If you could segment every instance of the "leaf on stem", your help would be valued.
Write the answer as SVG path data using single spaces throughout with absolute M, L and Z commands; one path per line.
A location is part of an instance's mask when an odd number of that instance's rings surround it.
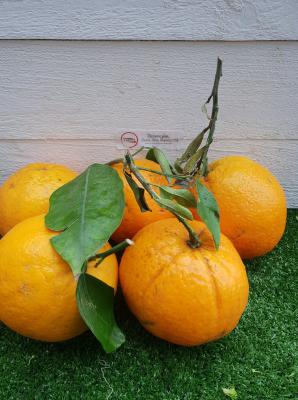
M 155 148 L 150 148 L 147 153 L 146 155 L 146 159 L 150 160 L 156 163 L 158 163 L 158 162 L 155 156 L 154 149 Z
M 160 191 L 160 196 L 163 198 L 168 199 L 172 199 L 183 206 L 188 207 L 196 207 L 196 200 L 193 194 L 187 189 L 178 189 L 166 186 L 161 186 L 159 187 Z
M 179 165 L 182 163 L 186 162 L 189 158 L 193 156 L 199 148 L 203 140 L 205 133 L 208 131 L 209 127 L 209 126 L 203 130 L 194 140 L 190 143 L 185 151 L 178 160 L 177 159 Z
M 124 335 L 118 326 L 115 320 L 113 308 L 114 300 L 114 289 L 95 277 L 94 277 L 85 273 L 80 275 L 77 286 L 76 294 L 77 304 L 81 315 L 86 324 L 102 345 L 105 352 L 109 353 L 114 351 L 124 343 L 125 339 Z
M 193 216 L 190 210 L 187 208 L 171 200 L 163 198 L 156 198 L 156 202 L 163 208 L 169 211 L 189 220 L 193 220 Z
M 190 157 L 185 165 L 184 170 L 187 173 L 193 173 L 196 171 L 197 167 L 202 161 L 202 157 L 204 154 L 205 150 L 205 146 L 204 146 L 198 150 L 194 155 Z
M 154 147 L 148 151 L 146 157 L 148 159 L 158 163 L 160 165 L 162 172 L 166 175 L 171 175 L 172 171 L 171 166 L 164 152 L 158 148 Z M 168 181 L 169 182 L 170 182 L 170 178 L 166 177 Z
M 197 179 L 196 182 L 196 189 L 198 194 L 197 211 L 202 220 L 206 225 L 212 236 L 217 250 L 220 242 L 220 234 L 219 213 L 219 209 L 215 198 L 211 192 Z
M 134 194 L 136 200 L 140 208 L 141 212 L 151 211 L 151 210 L 148 205 L 145 198 L 145 191 L 143 188 L 139 187 L 137 183 L 133 179 L 131 174 L 124 170 L 124 174 L 127 181 Z
M 53 193 L 50 199 L 50 209 L 45 219 L 46 225 L 51 230 L 63 232 L 51 239 L 52 245 L 61 256 L 71 267 L 75 276 L 82 271 L 84 261 L 91 256 L 108 241 L 111 235 L 119 225 L 122 219 L 125 204 L 124 203 L 123 185 L 119 176 L 115 170 L 108 165 L 94 164 L 87 168 L 84 172 L 72 181 L 61 187 Z

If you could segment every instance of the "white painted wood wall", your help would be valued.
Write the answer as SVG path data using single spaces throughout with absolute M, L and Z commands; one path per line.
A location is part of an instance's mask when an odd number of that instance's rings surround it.
M 184 145 L 207 123 L 200 109 L 209 94 L 213 80 L 217 55 L 223 59 L 223 76 L 220 89 L 220 111 L 215 143 L 210 158 L 215 158 L 228 154 L 245 154 L 268 166 L 280 180 L 286 191 L 289 206 L 298 207 L 298 0 L 150 0 L 106 0 L 46 1 L 28 0 L 0 1 L 0 182 L 23 164 L 40 160 L 67 164 L 79 171 L 94 161 L 103 162 L 121 155 L 119 148 L 119 134 L 126 130 L 150 132 L 165 131 L 180 137 L 179 147 Z M 177 154 L 178 148 L 172 148 L 171 155 Z

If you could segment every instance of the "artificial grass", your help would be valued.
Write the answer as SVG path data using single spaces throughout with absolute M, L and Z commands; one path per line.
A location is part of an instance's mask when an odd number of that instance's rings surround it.
M 89 332 L 71 341 L 58 344 L 47 344 L 24 338 L 12 332 L 3 325 L 0 325 L 0 399 L 53 399 L 61 400 L 65 399 L 156 400 L 214 400 L 227 399 L 221 389 L 235 386 L 239 400 L 280 400 L 297 399 L 298 391 L 296 386 L 298 370 L 297 343 L 295 337 L 297 330 L 297 320 L 294 313 L 298 303 L 297 267 L 298 257 L 297 244 L 298 210 L 289 210 L 286 233 L 277 248 L 267 256 L 246 263 L 250 282 L 250 298 L 248 307 L 240 323 L 233 333 L 219 341 L 195 348 L 184 348 L 168 344 L 148 334 L 129 313 L 123 301 L 118 302 L 119 323 L 128 337 L 126 343 L 116 353 L 108 355 L 104 354 L 99 344 Z

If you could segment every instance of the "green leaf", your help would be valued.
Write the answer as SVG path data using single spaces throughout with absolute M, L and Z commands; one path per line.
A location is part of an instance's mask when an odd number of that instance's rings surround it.
M 183 173 L 183 169 L 179 160 L 178 158 L 174 163 L 174 164 L 173 168 L 175 173 L 177 174 L 181 174 Z
M 124 171 L 124 174 L 127 181 L 134 194 L 136 200 L 140 208 L 141 212 L 151 211 L 151 210 L 148 205 L 145 198 L 145 190 L 141 187 L 139 187 L 130 174 L 126 171 Z
M 119 225 L 122 219 L 125 205 L 124 201 L 123 186 L 122 182 L 117 172 L 108 165 L 94 164 L 87 168 L 84 172 L 72 181 L 63 186 L 54 192 L 50 199 L 50 208 L 45 220 L 47 227 L 52 230 L 57 231 L 65 230 L 61 234 L 54 236 L 51 240 L 52 245 L 61 256 L 71 267 L 75 276 L 82 271 L 82 267 L 85 260 L 91 256 L 108 241 L 111 235 Z
M 220 234 L 219 213 L 219 209 L 215 198 L 211 192 L 197 179 L 196 182 L 196 187 L 198 195 L 197 211 L 202 220 L 206 225 L 212 235 L 216 248 L 217 250 L 220 242 Z
M 207 128 L 205 128 L 188 146 L 187 148 L 181 156 L 177 160 L 177 165 L 180 165 L 180 163 L 184 163 L 185 162 L 196 153 L 200 146 L 203 140 L 205 134 L 207 130 Z
M 156 163 L 158 163 L 158 162 L 155 156 L 154 149 L 155 148 L 150 148 L 147 153 L 146 155 L 146 159 L 150 160 Z
M 114 289 L 95 277 L 84 273 L 80 275 L 77 286 L 76 294 L 77 304 L 81 315 L 86 324 L 102 345 L 105 352 L 109 353 L 114 351 L 122 345 L 125 340 L 125 336 L 119 328 L 115 320 L 113 308 L 114 300 Z
M 194 155 L 190 157 L 185 165 L 184 170 L 185 173 L 191 173 L 194 171 L 197 164 L 201 159 L 205 151 L 205 147 L 207 146 L 204 146 L 198 150 Z
M 146 157 L 147 158 L 153 161 L 158 163 L 160 165 L 162 172 L 166 175 L 172 175 L 172 171 L 171 166 L 166 156 L 163 151 L 158 148 L 154 147 L 148 151 Z M 169 183 L 170 179 L 169 177 L 168 177 L 166 177 Z
M 223 392 L 225 395 L 226 396 L 233 400 L 236 400 L 238 397 L 237 393 L 235 389 L 235 387 L 231 387 L 233 388 L 222 388 Z
M 194 196 L 189 190 L 185 189 L 178 189 L 166 186 L 160 186 L 160 196 L 166 199 L 173 199 L 183 206 L 188 207 L 196 207 L 196 200 Z
M 168 199 L 162 198 L 158 198 L 160 199 L 156 199 L 156 202 L 163 208 L 173 213 L 176 213 L 180 215 L 180 216 L 190 220 L 193 220 L 193 216 L 190 210 L 187 208 L 175 202 Z

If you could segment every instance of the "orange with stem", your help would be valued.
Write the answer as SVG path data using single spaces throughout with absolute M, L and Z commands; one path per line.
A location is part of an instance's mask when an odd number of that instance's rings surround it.
M 188 235 L 182 224 L 175 219 L 170 219 L 155 222 L 143 228 L 134 238 L 134 245 L 126 249 L 121 261 L 119 277 L 124 296 L 130 309 L 144 327 L 153 334 L 172 343 L 188 346 L 198 345 L 221 338 L 231 332 L 237 324 L 247 304 L 249 287 L 245 268 L 240 257 L 229 239 L 222 234 L 218 251 L 215 249 L 211 235 L 203 223 L 196 221 L 191 222 L 190 226 L 197 235 L 200 243 L 197 248 L 192 248 L 188 243 Z
M 179 208 L 172 213 L 179 219 L 160 220 L 146 226 L 137 233 L 133 239 L 134 245 L 126 249 L 122 258 L 120 266 L 120 280 L 124 296 L 130 309 L 145 328 L 154 335 L 173 343 L 189 346 L 201 344 L 217 339 L 231 332 L 237 324 L 246 306 L 248 298 L 248 280 L 244 266 L 239 255 L 232 244 L 225 236 L 221 235 L 219 248 L 216 250 L 212 237 L 205 225 L 201 222 L 196 221 L 188 222 L 184 217 L 179 215 Z M 146 181 L 128 154 L 126 158 L 130 171 L 155 201 L 159 202 L 160 198 L 152 189 L 150 183 Z

